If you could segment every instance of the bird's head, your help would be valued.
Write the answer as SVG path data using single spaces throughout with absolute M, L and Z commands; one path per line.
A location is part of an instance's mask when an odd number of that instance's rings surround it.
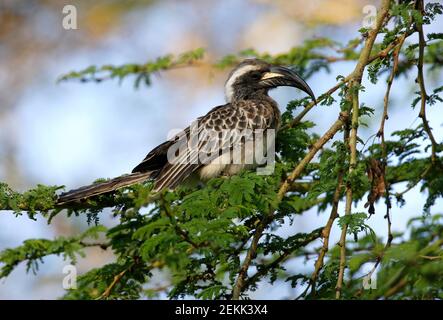
M 231 72 L 225 84 L 225 92 L 227 101 L 229 102 L 240 99 L 246 99 L 252 97 L 258 93 L 263 93 L 267 94 L 268 90 L 281 86 L 288 86 L 295 87 L 307 93 L 315 102 L 315 97 L 311 89 L 305 81 L 294 71 L 286 67 L 272 65 L 264 61 L 257 59 L 246 59 L 234 68 Z

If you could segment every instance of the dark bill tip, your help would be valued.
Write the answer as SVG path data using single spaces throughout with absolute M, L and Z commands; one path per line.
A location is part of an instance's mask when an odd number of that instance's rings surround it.
M 290 86 L 295 87 L 303 91 L 309 95 L 313 100 L 316 105 L 317 102 L 315 96 L 312 90 L 302 77 L 298 75 L 295 71 L 289 68 L 285 67 L 277 66 L 273 66 L 270 70 L 271 73 L 275 73 L 281 75 L 278 80 L 273 82 L 278 86 Z

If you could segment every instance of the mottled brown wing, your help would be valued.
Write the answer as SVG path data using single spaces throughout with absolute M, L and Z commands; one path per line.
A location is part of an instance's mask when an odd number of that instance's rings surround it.
M 221 153 L 227 151 L 240 144 L 244 144 L 246 140 L 253 139 L 251 135 L 246 136 L 242 135 L 233 135 L 227 136 L 221 133 L 231 130 L 258 129 L 264 129 L 272 127 L 275 117 L 263 103 L 251 101 L 242 101 L 234 106 L 228 104 L 214 108 L 204 116 L 198 119 L 198 138 L 197 148 L 187 148 L 185 153 L 181 154 L 175 163 L 171 163 L 167 162 L 157 176 L 155 189 L 158 190 L 165 188 L 174 188 L 194 172 L 205 164 L 200 162 L 203 155 L 207 163 L 221 154 L 212 152 L 214 144 L 219 147 Z M 186 138 L 189 142 L 189 135 L 192 131 L 189 127 L 185 129 L 186 133 Z

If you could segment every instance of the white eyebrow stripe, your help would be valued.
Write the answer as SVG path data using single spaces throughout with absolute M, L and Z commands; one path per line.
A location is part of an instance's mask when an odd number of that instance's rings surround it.
M 233 94 L 234 94 L 234 90 L 233 86 L 236 80 L 241 76 L 248 72 L 255 70 L 259 70 L 261 67 L 257 65 L 246 65 L 242 67 L 241 67 L 237 70 L 233 72 L 226 82 L 225 85 L 225 92 L 226 100 L 227 102 L 231 102 Z

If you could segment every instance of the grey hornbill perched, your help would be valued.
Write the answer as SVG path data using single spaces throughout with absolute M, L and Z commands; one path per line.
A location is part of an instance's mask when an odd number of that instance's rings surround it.
M 280 124 L 280 113 L 277 103 L 268 95 L 268 91 L 279 86 L 289 86 L 298 88 L 305 92 L 315 100 L 313 92 L 304 80 L 291 69 L 279 66 L 275 66 L 258 59 L 246 59 L 231 71 L 225 84 L 226 104 L 214 108 L 205 115 L 197 119 L 198 130 L 211 130 L 217 132 L 225 130 L 237 130 L 278 129 Z M 218 136 L 218 141 L 225 151 L 221 151 L 219 155 L 215 155 L 203 164 L 199 161 L 175 162 L 168 161 L 168 151 L 177 141 L 173 139 L 165 142 L 154 148 L 139 165 L 134 168 L 131 174 L 125 175 L 104 182 L 82 187 L 59 195 L 58 204 L 80 201 L 98 195 L 110 192 L 119 188 L 153 179 L 155 192 L 165 188 L 174 188 L 192 175 L 204 181 L 216 176 L 237 174 L 246 165 L 227 163 L 219 160 L 226 151 L 245 146 L 245 139 L 232 139 Z M 210 138 L 199 143 L 199 148 L 193 149 L 187 148 L 184 155 L 186 159 L 199 159 L 199 152 L 207 152 L 204 147 L 211 144 Z M 192 128 L 188 127 L 183 132 L 184 137 L 189 137 Z

